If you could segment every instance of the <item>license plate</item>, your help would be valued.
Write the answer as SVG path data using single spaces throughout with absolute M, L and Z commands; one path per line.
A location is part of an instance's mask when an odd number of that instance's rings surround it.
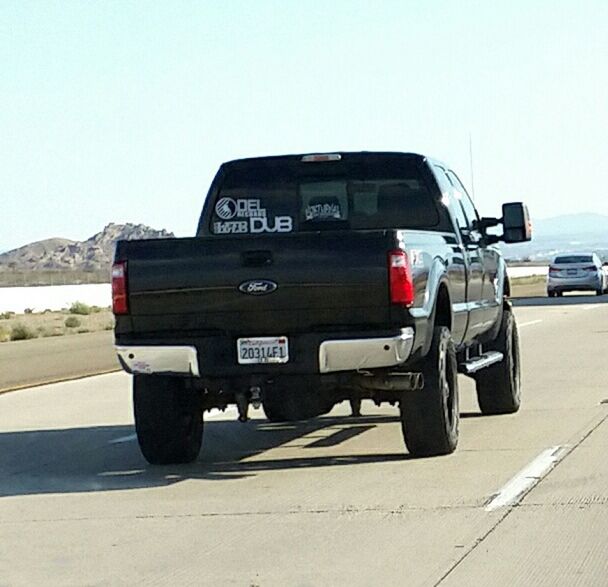
M 569 274 L 567 275 L 576 275 L 578 274 L 578 270 L 574 269 L 569 269 L 567 273 Z
M 256 338 L 241 338 L 237 340 L 237 355 L 239 364 L 263 364 L 284 363 L 288 362 L 289 358 L 288 341 L 287 337 L 258 337 Z

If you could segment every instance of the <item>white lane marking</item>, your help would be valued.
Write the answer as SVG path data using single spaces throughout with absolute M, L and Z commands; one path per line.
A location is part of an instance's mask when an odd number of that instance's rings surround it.
M 206 413 L 204 417 L 206 420 L 219 418 L 220 416 L 235 417 L 239 414 L 235 406 L 230 406 L 224 411 L 215 408 Z M 137 435 L 134 433 L 129 435 L 120 437 L 109 441 L 109 444 L 117 444 L 129 442 L 133 441 L 137 439 Z
M 600 308 L 601 306 L 601 304 L 593 304 L 595 305 L 590 305 L 583 308 L 584 311 L 594 310 Z
M 557 464 L 568 453 L 568 446 L 563 445 L 550 448 L 544 451 L 506 483 L 497 494 L 495 494 L 486 506 L 485 511 L 493 511 L 503 507 L 514 505 L 522 499 L 524 495 L 543 479 Z
M 116 444 L 128 442 L 135 440 L 137 438 L 136 434 L 131 434 L 131 435 L 120 437 L 109 441 L 109 444 Z
M 536 324 L 540 323 L 544 320 L 540 319 L 536 319 L 538 320 L 534 320 L 518 324 L 519 329 L 520 328 Z

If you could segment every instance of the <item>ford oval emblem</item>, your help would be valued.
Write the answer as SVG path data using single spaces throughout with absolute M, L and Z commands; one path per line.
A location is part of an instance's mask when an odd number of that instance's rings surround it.
M 264 279 L 260 279 L 256 280 L 249 280 L 240 284 L 238 288 L 242 293 L 258 296 L 265 295 L 274 292 L 278 288 L 278 284 L 273 281 Z

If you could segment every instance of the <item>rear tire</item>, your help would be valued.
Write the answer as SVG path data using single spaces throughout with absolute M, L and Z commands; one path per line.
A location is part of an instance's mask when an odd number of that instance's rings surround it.
M 459 433 L 459 396 L 455 347 L 449 329 L 439 325 L 434 330 L 430 349 L 423 365 L 424 387 L 421 391 L 405 392 L 400 404 L 402 430 L 407 449 L 413 457 L 423 457 L 450 454 L 456 449 Z
M 142 454 L 150 464 L 159 465 L 188 463 L 197 459 L 201 448 L 203 431 L 203 414 L 200 396 L 194 390 L 186 389 L 184 380 L 174 377 L 147 375 L 135 375 L 133 383 L 133 396 L 135 423 L 138 441 Z
M 495 340 L 486 345 L 486 349 L 501 352 L 504 357 L 502 361 L 478 373 L 475 377 L 478 401 L 481 412 L 485 415 L 491 415 L 515 413 L 519 410 L 521 403 L 521 386 L 519 338 L 517 326 L 512 310 L 508 306 L 503 313 L 503 317 L 499 333 Z

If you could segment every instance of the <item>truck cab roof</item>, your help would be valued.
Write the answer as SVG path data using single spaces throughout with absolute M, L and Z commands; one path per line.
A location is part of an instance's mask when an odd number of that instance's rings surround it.
M 270 163 L 281 160 L 304 161 L 306 157 L 339 155 L 341 159 L 374 158 L 388 157 L 393 158 L 402 157 L 411 160 L 417 160 L 422 163 L 426 161 L 437 163 L 445 167 L 446 165 L 437 160 L 419 153 L 390 151 L 328 151 L 326 152 L 313 152 L 294 154 L 289 154 L 254 157 L 237 159 L 226 162 L 222 166 L 237 166 L 263 163 L 267 162 Z

